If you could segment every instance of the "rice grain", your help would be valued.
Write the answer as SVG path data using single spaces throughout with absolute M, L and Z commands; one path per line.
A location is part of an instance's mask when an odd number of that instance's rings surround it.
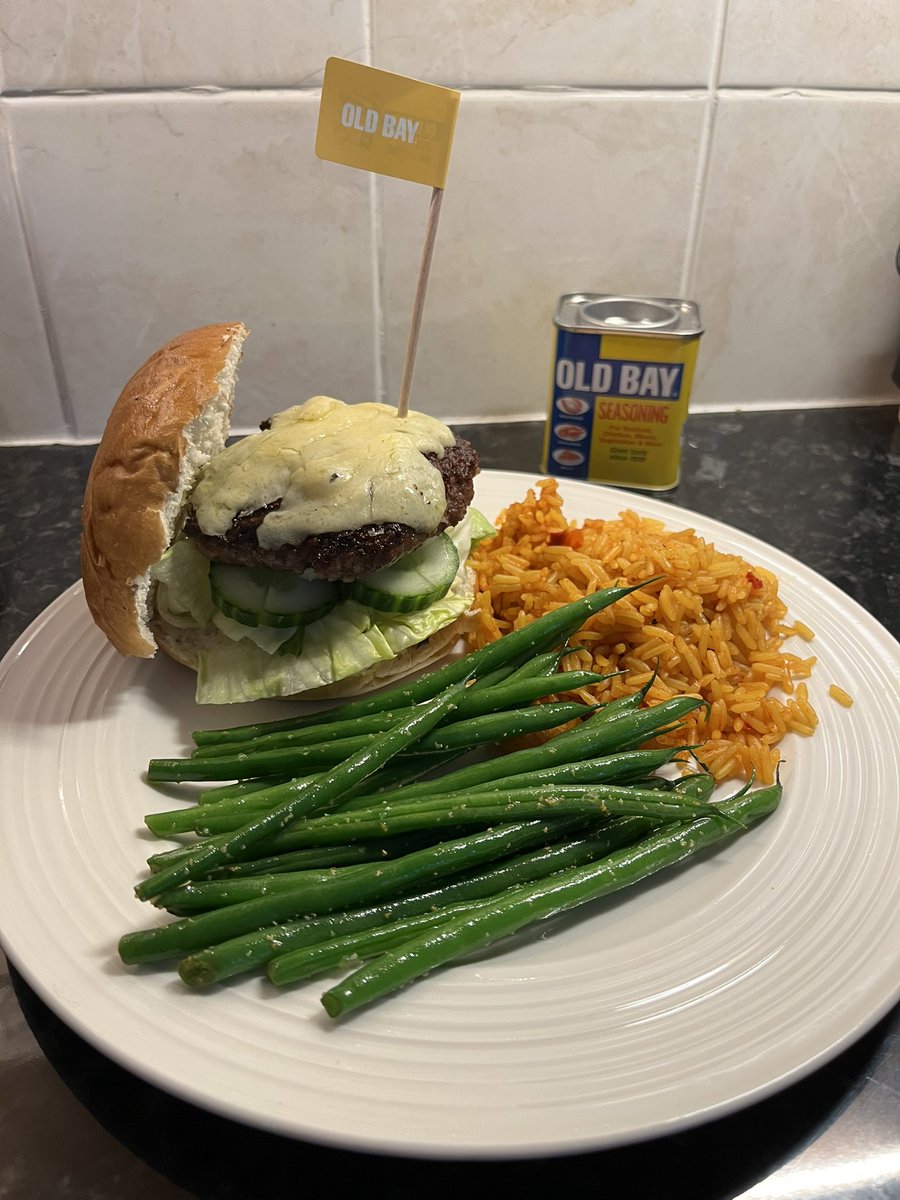
M 604 674 L 626 670 L 596 689 L 592 699 L 612 700 L 640 689 L 657 671 L 647 698 L 654 705 L 679 694 L 698 695 L 710 705 L 709 713 L 698 709 L 676 733 L 657 738 L 656 745 L 696 744 L 695 754 L 719 779 L 756 777 L 759 782 L 772 783 L 780 756 L 777 746 L 788 733 L 812 736 L 818 722 L 802 681 L 810 676 L 816 659 L 783 651 L 784 640 L 795 635 L 808 642 L 814 635 L 802 622 L 788 622 L 775 574 L 717 549 L 691 529 L 667 530 L 662 523 L 626 510 L 615 520 L 586 520 L 580 524 L 566 520 L 556 480 L 543 480 L 520 501 L 509 506 L 499 518 L 497 536 L 476 546 L 471 562 L 477 577 L 475 608 L 478 619 L 469 640 L 473 647 L 483 645 L 578 597 L 610 585 L 632 584 L 659 574 L 666 578 L 646 585 L 594 617 L 571 639 L 564 669 L 587 668 Z

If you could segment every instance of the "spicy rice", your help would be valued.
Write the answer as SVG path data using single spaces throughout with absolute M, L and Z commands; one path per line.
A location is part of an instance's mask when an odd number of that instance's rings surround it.
M 659 669 L 645 702 L 655 704 L 679 694 L 700 695 L 711 707 L 691 715 L 678 732 L 661 737 L 654 745 L 698 744 L 696 755 L 719 780 L 755 776 L 760 783 L 772 782 L 780 755 L 776 748 L 787 732 L 810 736 L 818 723 L 803 680 L 809 676 L 816 659 L 785 652 L 783 642 L 793 634 L 810 641 L 813 633 L 799 622 L 789 624 L 775 575 L 719 550 L 690 529 L 670 531 L 660 522 L 624 510 L 617 520 L 566 521 L 556 480 L 541 480 L 539 496 L 530 488 L 524 501 L 513 504 L 499 517 L 498 536 L 477 546 L 471 561 L 477 575 L 475 627 L 469 638 L 473 647 L 485 644 L 559 606 L 610 584 L 634 583 L 658 575 L 664 576 L 593 617 L 573 639 L 563 668 L 588 667 L 599 672 L 626 671 L 602 686 L 592 698 L 613 699 L 643 687 Z

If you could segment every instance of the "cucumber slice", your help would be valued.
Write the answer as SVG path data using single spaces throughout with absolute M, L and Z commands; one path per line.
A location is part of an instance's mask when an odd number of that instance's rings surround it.
M 396 562 L 348 585 L 349 595 L 363 605 L 384 612 L 411 612 L 425 609 L 448 592 L 458 572 L 460 564 L 459 555 L 450 537 L 445 532 L 431 538 Z
M 341 598 L 340 590 L 336 585 L 321 579 L 263 568 L 250 568 L 215 562 L 210 565 L 209 579 L 213 602 L 223 614 L 247 626 L 258 627 L 292 628 L 310 624 L 327 614 Z

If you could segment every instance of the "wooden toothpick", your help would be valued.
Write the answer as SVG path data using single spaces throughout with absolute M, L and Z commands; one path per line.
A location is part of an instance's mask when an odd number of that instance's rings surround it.
M 432 193 L 410 327 L 400 391 L 397 406 L 397 416 L 404 417 L 408 414 L 410 393 L 427 286 L 433 254 L 444 188 L 434 187 Z

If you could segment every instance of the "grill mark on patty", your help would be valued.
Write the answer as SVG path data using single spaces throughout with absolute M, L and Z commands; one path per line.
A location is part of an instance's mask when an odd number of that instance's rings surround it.
M 235 517 L 231 529 L 223 538 L 202 533 L 191 509 L 184 529 L 205 556 L 213 560 L 247 566 L 261 566 L 298 573 L 307 570 L 327 580 L 353 580 L 389 565 L 436 533 L 456 524 L 464 517 L 474 495 L 473 479 L 478 472 L 478 454 L 466 440 L 458 438 L 440 457 L 429 452 L 423 456 L 442 474 L 446 496 L 446 508 L 437 530 L 425 534 L 398 522 L 371 524 L 355 529 L 313 535 L 296 544 L 264 549 L 258 545 L 257 530 L 268 512 L 277 510 L 282 502 L 278 500 L 253 512 Z

